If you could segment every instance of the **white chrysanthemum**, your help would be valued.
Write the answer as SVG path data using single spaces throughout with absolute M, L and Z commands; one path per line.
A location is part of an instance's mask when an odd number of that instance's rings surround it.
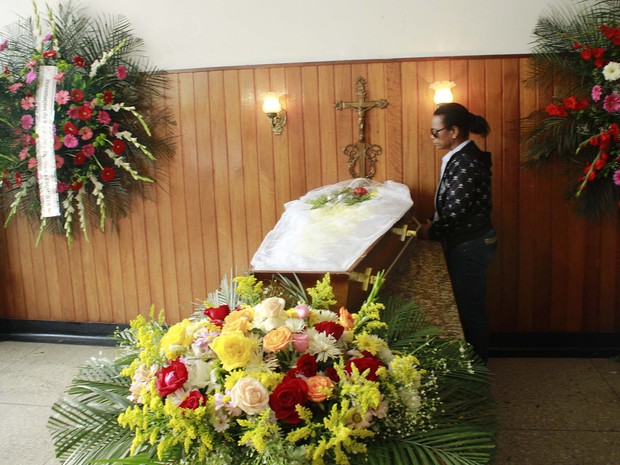
M 316 356 L 317 361 L 324 362 L 332 358 L 336 358 L 342 355 L 342 349 L 338 347 L 337 342 L 333 336 L 318 332 L 312 328 L 307 331 L 309 338 L 309 353 Z
M 603 75 L 607 81 L 614 81 L 620 78 L 620 64 L 616 62 L 609 62 L 603 69 Z
M 285 326 L 292 330 L 293 333 L 298 333 L 302 332 L 305 328 L 306 325 L 305 320 L 297 318 L 290 318 L 285 321 Z
M 335 322 L 339 322 L 339 315 L 329 310 L 315 310 L 318 322 L 328 321 Z

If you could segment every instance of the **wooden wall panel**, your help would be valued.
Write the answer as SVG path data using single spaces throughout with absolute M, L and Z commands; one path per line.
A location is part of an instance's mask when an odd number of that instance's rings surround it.
M 497 257 L 492 265 L 489 286 L 489 307 L 495 332 L 620 332 L 619 217 L 593 222 L 577 217 L 563 198 L 567 180 L 559 163 L 536 171 L 522 168 L 520 119 L 549 101 L 540 90 L 523 86 L 528 58 L 510 56 L 299 64 L 171 72 L 165 99 L 176 121 L 177 155 L 165 166 L 148 199 L 135 199 L 130 216 L 107 228 L 105 234 L 91 227 L 88 242 L 80 236 L 69 249 L 63 237 L 46 237 L 35 247 L 36 234 L 23 219 L 14 220 L 0 235 L 0 277 L 1 299 L 0 318 L 126 323 L 138 313 L 147 314 L 151 305 L 166 310 L 169 321 L 176 321 L 190 313 L 194 302 L 219 286 L 222 276 L 246 270 L 255 250 L 282 213 L 285 203 L 317 187 L 350 178 L 343 148 L 358 138 L 357 114 L 351 110 L 335 111 L 335 100 L 356 101 L 355 79 L 360 75 L 367 80 L 367 99 L 388 99 L 388 108 L 369 110 L 366 120 L 366 140 L 382 147 L 375 180 L 403 182 L 410 187 L 417 217 L 423 221 L 430 215 L 442 154 L 435 151 L 428 133 L 434 106 L 429 84 L 437 80 L 454 80 L 454 98 L 488 119 L 493 130 L 487 139 L 475 138 L 477 143 L 494 153 L 494 220 L 500 239 Z M 261 112 L 262 97 L 268 91 L 281 92 L 289 120 L 281 136 L 273 135 L 267 117 Z

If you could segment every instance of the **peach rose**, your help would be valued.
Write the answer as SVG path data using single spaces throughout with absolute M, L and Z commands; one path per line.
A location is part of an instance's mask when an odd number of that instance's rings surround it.
M 310 401 L 317 402 L 321 402 L 327 399 L 331 394 L 333 387 L 333 383 L 331 379 L 326 376 L 318 375 L 314 375 L 316 376 L 309 377 L 306 381 L 308 388 L 308 397 Z
M 265 349 L 270 352 L 276 352 L 281 350 L 288 346 L 291 341 L 293 337 L 293 333 L 291 329 L 286 326 L 282 326 L 278 328 L 273 330 L 272 330 L 265 335 L 263 339 L 263 345 Z
M 253 310 L 246 308 L 238 310 L 235 310 L 231 312 L 225 317 L 222 332 L 233 331 L 239 330 L 244 333 L 248 332 L 250 322 L 252 321 L 253 315 Z
M 230 391 L 230 395 L 232 403 L 249 415 L 254 415 L 260 413 L 268 407 L 269 397 L 268 391 L 262 383 L 252 377 L 246 377 L 239 380 Z
M 349 330 L 353 329 L 354 325 L 354 319 L 350 312 L 343 306 L 342 306 L 339 311 L 340 324 L 346 329 L 344 330 Z

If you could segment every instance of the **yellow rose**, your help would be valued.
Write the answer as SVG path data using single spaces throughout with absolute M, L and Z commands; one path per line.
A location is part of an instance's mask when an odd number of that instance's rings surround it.
M 217 336 L 210 345 L 211 349 L 213 350 L 221 361 L 224 369 L 230 371 L 236 368 L 241 368 L 246 366 L 251 359 L 258 342 L 254 339 L 247 338 L 242 331 L 231 331 Z
M 194 339 L 193 334 L 194 325 L 188 320 L 183 320 L 169 328 L 160 341 L 160 350 L 163 350 L 169 359 L 175 359 L 191 345 Z
M 310 401 L 317 402 L 321 402 L 327 399 L 332 392 L 333 388 L 333 383 L 330 378 L 320 375 L 314 375 L 316 376 L 309 377 L 306 381 L 308 388 L 308 397 Z
M 251 308 L 244 308 L 244 309 L 232 311 L 224 320 L 224 323 L 222 333 L 239 330 L 247 334 L 249 324 L 252 320 L 253 316 L 253 312 Z
M 273 330 L 272 330 L 265 335 L 263 339 L 263 346 L 266 351 L 271 352 L 276 352 L 285 348 L 291 342 L 293 333 L 291 329 L 286 326 L 282 326 L 278 328 Z

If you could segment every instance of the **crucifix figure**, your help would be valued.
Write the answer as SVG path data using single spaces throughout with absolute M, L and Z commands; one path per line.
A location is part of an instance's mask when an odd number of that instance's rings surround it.
M 357 142 L 347 145 L 342 152 L 348 157 L 349 171 L 353 178 L 361 177 L 372 178 L 375 173 L 375 166 L 377 157 L 382 153 L 381 147 L 375 144 L 366 145 L 365 136 L 365 115 L 367 111 L 373 108 L 386 108 L 388 104 L 387 100 L 383 99 L 374 101 L 366 101 L 365 79 L 361 76 L 356 79 L 356 84 L 358 100 L 355 102 L 348 102 L 338 101 L 334 103 L 337 110 L 352 109 L 357 112 L 359 133 Z M 356 165 L 361 157 L 363 158 L 359 165 L 359 174 L 356 170 Z M 368 174 L 366 168 L 367 162 L 369 166 Z

